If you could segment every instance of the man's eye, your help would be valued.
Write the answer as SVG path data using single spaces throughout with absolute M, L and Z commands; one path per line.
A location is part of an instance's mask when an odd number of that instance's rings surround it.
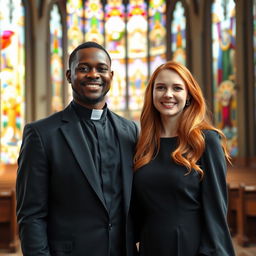
M 89 70 L 89 68 L 87 67 L 79 67 L 78 70 L 80 72 L 88 72 Z
M 108 72 L 108 68 L 106 67 L 100 67 L 99 66 L 98 71 L 103 73 Z

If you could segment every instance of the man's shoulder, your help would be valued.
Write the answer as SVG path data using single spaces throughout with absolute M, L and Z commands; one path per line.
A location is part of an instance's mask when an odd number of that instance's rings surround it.
M 55 121 L 60 119 L 61 113 L 64 111 L 59 111 L 61 112 L 57 112 L 48 116 L 47 117 L 36 120 L 29 123 L 29 125 L 38 127 L 39 126 L 45 125 L 47 124 L 51 124 L 52 122 L 52 125 Z
M 70 107 L 69 106 L 65 108 L 65 109 L 58 112 L 52 114 L 44 118 L 39 119 L 35 121 L 28 123 L 29 126 L 34 127 L 38 129 L 48 129 L 46 128 L 54 127 L 60 124 L 61 120 L 63 119 L 64 113 L 69 111 Z

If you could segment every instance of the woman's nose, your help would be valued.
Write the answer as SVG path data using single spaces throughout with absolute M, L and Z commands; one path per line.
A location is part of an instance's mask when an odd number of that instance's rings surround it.
M 167 97 L 173 97 L 173 91 L 171 89 L 167 89 L 164 96 Z

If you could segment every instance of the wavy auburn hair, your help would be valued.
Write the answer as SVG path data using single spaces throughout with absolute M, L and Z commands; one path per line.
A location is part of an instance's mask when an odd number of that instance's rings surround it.
M 202 131 L 206 129 L 218 132 L 222 139 L 222 145 L 226 159 L 230 162 L 230 158 L 226 148 L 226 142 L 224 134 L 210 123 L 207 113 L 207 107 L 200 87 L 188 69 L 183 65 L 173 61 L 169 61 L 164 64 L 160 65 L 154 72 L 151 77 L 145 92 L 144 104 L 142 110 L 140 119 L 141 129 L 134 158 L 134 167 L 135 171 L 150 162 L 157 154 L 160 148 L 160 135 L 163 128 L 159 112 L 155 109 L 153 102 L 153 91 L 155 79 L 162 70 L 172 70 L 178 73 L 185 83 L 188 90 L 188 95 L 190 95 L 190 105 L 185 107 L 179 120 L 177 133 L 179 140 L 178 148 L 170 155 L 176 163 L 185 166 L 188 170 L 188 174 L 193 169 L 199 173 L 202 179 L 204 172 L 197 163 L 204 151 L 205 147 L 205 143 L 204 136 Z

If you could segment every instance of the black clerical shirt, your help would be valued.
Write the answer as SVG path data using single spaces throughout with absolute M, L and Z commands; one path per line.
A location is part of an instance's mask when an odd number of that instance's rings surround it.
M 116 135 L 114 127 L 111 120 L 108 115 L 106 106 L 101 110 L 94 110 L 88 109 L 72 101 L 72 106 L 80 119 L 81 124 L 85 138 L 88 144 L 95 166 L 99 178 L 101 182 L 101 186 L 104 197 L 109 214 L 109 256 L 123 256 L 124 254 L 123 240 L 125 239 L 124 233 L 123 214 L 123 205 L 122 184 L 120 156 L 120 149 L 118 139 Z

